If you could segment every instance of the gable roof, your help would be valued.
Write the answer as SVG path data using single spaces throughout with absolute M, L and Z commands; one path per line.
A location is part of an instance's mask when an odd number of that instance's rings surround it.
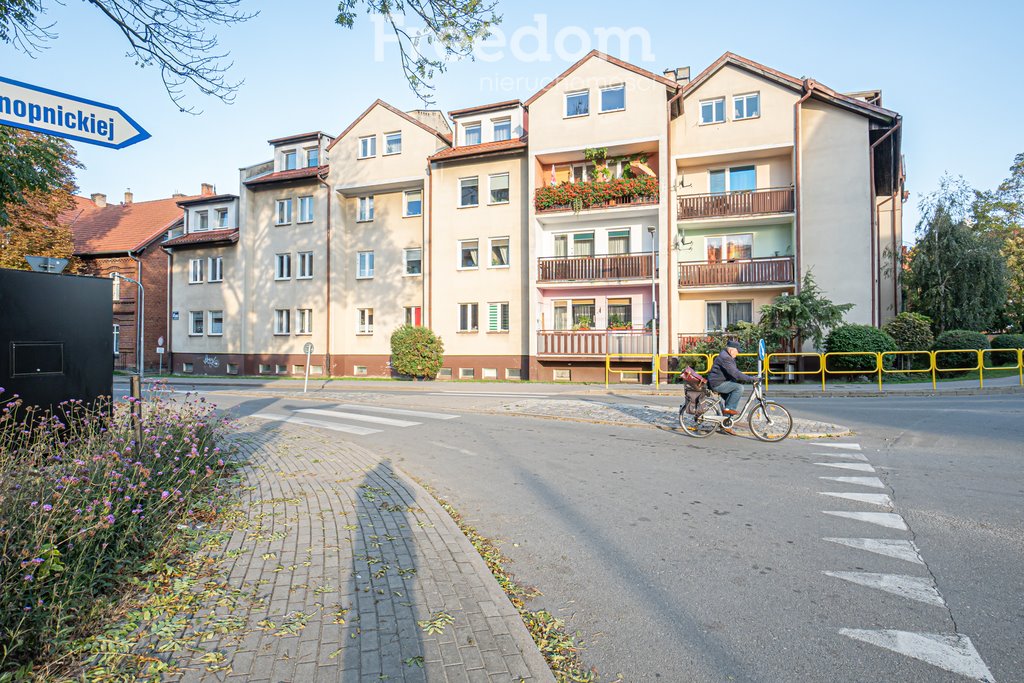
M 340 134 L 328 145 L 327 151 L 329 151 L 375 108 L 380 106 L 431 134 L 435 136 L 447 145 L 451 144 L 450 136 L 429 126 L 422 121 L 402 111 L 382 100 L 378 98 L 365 110 Z
M 160 237 L 176 224 L 183 221 L 183 212 L 178 203 L 183 197 L 173 197 L 156 200 L 126 204 L 109 204 L 101 209 L 86 198 L 75 196 L 75 209 L 63 213 L 60 220 L 71 229 L 74 246 L 74 254 L 82 256 L 138 251 Z
M 494 153 L 524 150 L 527 145 L 526 140 L 522 138 L 517 138 L 508 140 L 487 142 L 474 145 L 466 145 L 444 149 L 429 157 L 429 161 L 440 161 L 480 156 Z
M 812 92 L 811 96 L 866 116 L 890 122 L 899 117 L 898 113 L 860 99 L 840 93 L 813 79 L 800 79 L 731 52 L 726 52 L 683 87 L 682 92 L 684 98 L 699 88 L 716 73 L 729 64 L 799 93 Z
M 492 111 L 517 107 L 521 107 L 523 103 L 517 99 L 509 100 L 470 107 L 449 111 L 448 114 L 452 119 L 471 114 L 478 114 Z
M 596 50 L 594 49 L 558 76 L 527 100 L 523 105 L 528 107 L 541 96 L 547 92 L 592 58 L 598 58 L 639 75 L 648 78 L 664 85 L 675 92 L 679 86 L 675 81 L 649 71 L 625 61 Z

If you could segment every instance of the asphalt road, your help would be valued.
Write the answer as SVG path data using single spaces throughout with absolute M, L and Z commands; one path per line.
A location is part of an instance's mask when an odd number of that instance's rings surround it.
M 374 405 L 458 415 L 456 419 L 431 419 L 385 414 L 419 424 L 403 426 L 357 421 L 373 433 L 337 433 L 389 454 L 402 469 L 428 483 L 453 502 L 482 533 L 501 541 L 518 577 L 544 591 L 533 604 L 565 618 L 585 643 L 585 660 L 599 671 L 602 680 L 653 681 L 1024 681 L 1024 468 L 1024 396 L 932 398 L 790 399 L 784 402 L 798 415 L 852 426 L 857 435 L 825 444 L 793 440 L 774 445 L 719 434 L 700 442 L 673 431 L 482 414 L 508 401 L 499 387 L 493 395 L 394 391 L 383 387 L 326 396 L 276 398 L 259 390 L 211 390 L 207 398 L 236 413 L 294 415 L 300 409 L 373 413 Z M 903 559 L 848 546 L 864 538 L 913 551 Z M 889 496 L 892 506 L 848 498 L 851 493 Z M 820 478 L 849 476 L 880 480 L 878 486 Z M 330 417 L 306 412 L 312 430 Z M 673 398 L 632 398 L 638 402 L 669 405 Z

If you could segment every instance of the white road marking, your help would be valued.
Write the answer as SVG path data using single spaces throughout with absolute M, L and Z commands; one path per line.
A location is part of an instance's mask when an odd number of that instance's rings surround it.
M 398 427 L 408 427 L 422 424 L 423 423 L 410 421 L 356 413 L 329 410 L 308 408 L 310 409 L 298 409 L 293 412 L 312 414 L 342 419 L 366 422 Z
M 900 515 L 893 513 L 870 512 L 828 511 L 823 511 L 824 514 L 873 524 L 889 528 L 901 530 L 909 530 L 904 519 Z
M 351 410 L 365 410 L 387 414 L 400 415 L 430 419 L 448 420 L 458 418 L 458 415 L 418 411 L 383 407 L 360 404 L 341 404 L 336 407 Z
M 968 636 L 958 634 L 952 635 L 921 633 L 893 630 L 839 629 L 839 634 L 919 660 L 948 671 L 964 676 L 973 680 L 991 683 L 995 680 Z
M 924 563 L 914 542 L 909 540 L 861 538 L 832 538 L 822 539 L 830 542 L 914 563 L 923 565 Z
M 816 442 L 805 442 L 811 445 L 850 450 L 859 451 L 861 450 L 861 446 L 857 443 L 827 443 L 814 441 Z
M 885 484 L 877 477 L 830 477 L 820 476 L 819 479 L 859 485 L 874 488 L 885 488 Z
M 844 452 L 840 453 L 832 452 L 821 452 L 813 454 L 818 456 L 849 459 L 867 462 L 868 458 L 861 453 L 851 452 Z
M 452 450 L 460 453 L 464 455 L 473 456 L 477 455 L 475 452 L 459 447 L 454 446 L 440 442 L 430 442 L 432 445 L 449 450 Z
M 818 492 L 822 495 L 871 504 L 889 508 L 893 508 L 893 502 L 888 494 L 858 493 L 834 492 Z
M 485 392 L 446 390 L 445 391 L 431 392 L 431 395 L 448 396 L 466 396 L 511 397 L 529 397 L 529 398 L 554 396 L 556 394 L 550 393 L 528 392 L 496 392 L 498 391 Z
M 931 578 L 906 575 L 863 572 L 835 572 L 825 571 L 824 574 L 860 585 L 880 590 L 903 597 L 936 606 L 945 606 L 944 601 Z
M 358 435 L 368 435 L 381 432 L 380 430 L 362 427 L 306 418 L 295 416 L 290 416 L 267 413 L 258 413 L 250 416 L 259 419 L 297 424 L 316 427 Z
M 820 463 L 813 463 L 820 466 L 830 467 L 838 469 L 842 469 L 865 472 L 875 472 L 875 470 L 869 463 L 828 463 L 818 462 Z

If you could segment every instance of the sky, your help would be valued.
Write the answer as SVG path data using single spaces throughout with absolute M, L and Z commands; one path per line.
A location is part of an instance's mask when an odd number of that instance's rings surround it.
M 690 66 L 694 76 L 727 50 L 798 77 L 811 77 L 841 92 L 881 88 L 884 106 L 902 113 L 909 198 L 904 227 L 908 238 L 918 219 L 917 204 L 923 194 L 935 189 L 943 173 L 963 175 L 974 188 L 992 189 L 1006 176 L 1014 155 L 1024 151 L 1024 95 L 1018 69 L 1024 55 L 1019 29 L 1024 22 L 1024 3 L 903 0 L 872 9 L 870 4 L 845 2 L 731 2 L 562 0 L 558 3 L 497 0 L 501 34 L 473 60 L 454 62 L 436 78 L 435 107 L 445 111 L 514 97 L 524 100 L 592 48 L 600 48 L 657 73 L 671 67 Z M 45 18 L 59 37 L 32 58 L 0 44 L 0 76 L 121 107 L 153 137 L 121 151 L 74 143 L 85 168 L 77 172 L 81 195 L 100 191 L 116 202 L 129 187 L 137 201 L 166 197 L 175 192 L 198 193 L 201 182 L 214 183 L 219 192 L 238 193 L 238 168 L 271 159 L 269 139 L 315 130 L 337 135 L 377 97 L 405 110 L 424 107 L 406 84 L 389 29 L 360 14 L 352 30 L 334 24 L 336 2 L 329 0 L 242 0 L 241 7 L 260 13 L 248 22 L 216 30 L 233 63 L 228 78 L 244 80 L 232 105 L 190 90 L 185 103 L 203 111 L 200 115 L 182 114 L 165 92 L 157 69 L 136 67 L 118 30 L 87 2 L 49 3 Z M 616 39 L 609 29 L 628 32 L 628 41 Z

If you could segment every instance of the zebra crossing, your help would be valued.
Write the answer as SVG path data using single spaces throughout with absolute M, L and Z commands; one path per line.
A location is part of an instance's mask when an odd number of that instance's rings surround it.
M 367 436 L 380 433 L 387 428 L 403 429 L 420 425 L 426 420 L 449 420 L 458 418 L 458 415 L 442 413 L 382 407 L 362 404 L 339 404 L 328 408 L 298 408 L 289 410 L 285 413 L 266 411 L 252 414 L 251 417 L 266 421 L 292 424 L 317 428 L 359 436 Z

